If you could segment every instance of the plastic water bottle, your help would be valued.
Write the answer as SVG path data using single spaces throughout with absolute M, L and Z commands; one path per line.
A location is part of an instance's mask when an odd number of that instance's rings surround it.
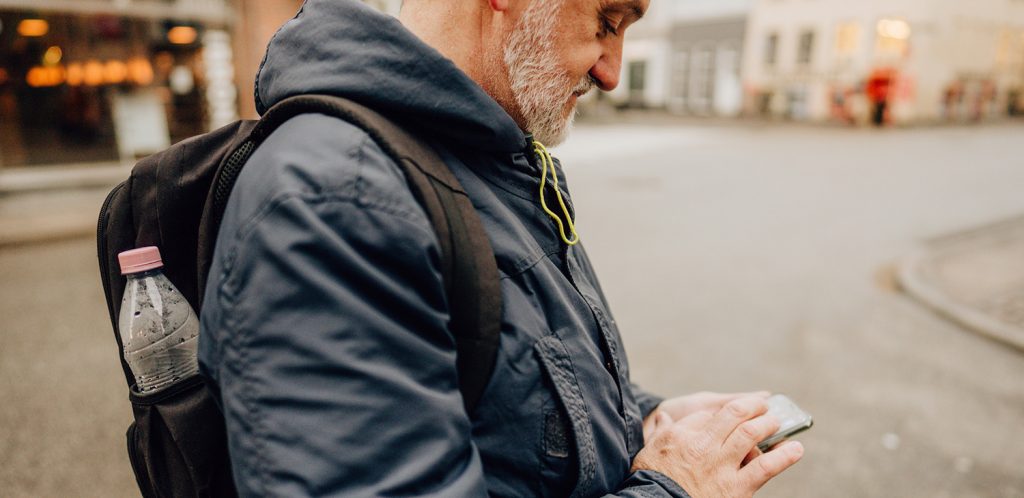
M 162 272 L 163 263 L 157 247 L 144 247 L 120 253 L 119 258 L 122 274 L 128 278 L 121 306 L 119 321 L 119 331 L 122 340 L 124 357 L 134 375 L 138 392 L 145 394 L 161 391 L 198 372 L 197 349 L 199 322 L 195 312 L 181 293 Z

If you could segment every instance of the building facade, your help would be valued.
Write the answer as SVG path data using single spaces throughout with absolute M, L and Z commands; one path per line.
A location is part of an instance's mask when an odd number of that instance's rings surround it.
M 606 95 L 602 94 L 596 97 L 607 98 L 616 107 L 664 107 L 667 98 L 668 84 L 667 68 L 669 56 L 669 34 L 672 8 L 671 1 L 652 2 L 645 17 L 629 28 L 623 48 L 620 83 L 616 89 Z
M 1018 111 L 1024 74 L 1024 0 L 862 0 L 854 3 L 840 0 L 757 0 L 750 15 L 743 68 L 746 108 L 748 113 L 801 120 L 892 123 L 977 120 Z
M 624 47 L 622 84 L 612 95 L 613 100 L 621 106 L 664 108 L 677 113 L 699 115 L 733 116 L 741 113 L 743 98 L 740 71 L 747 19 L 752 0 L 665 0 L 652 3 L 648 15 L 630 30 Z
M 239 91 L 238 105 L 239 115 L 245 119 L 254 119 L 258 117 L 256 110 L 254 97 L 255 77 L 261 63 L 269 41 L 282 24 L 295 16 L 304 0 L 234 0 L 235 16 L 238 21 L 234 25 L 235 79 L 235 83 Z
M 241 117 L 254 118 L 253 81 L 268 41 L 280 25 L 295 15 L 303 0 L 22 0 L 0 0 L 0 169 L 90 163 L 129 163 L 178 141 L 216 128 Z
M 397 16 L 401 7 L 402 0 L 362 0 L 367 4 L 383 12 Z
M 235 81 L 239 92 L 238 107 L 240 117 L 247 119 L 254 119 L 258 117 L 253 96 L 255 76 L 262 61 L 266 47 L 274 34 L 282 24 L 296 15 L 304 0 L 234 0 L 235 17 L 238 21 L 233 26 L 236 76 Z M 392 15 L 397 15 L 403 0 L 363 0 L 366 4 Z
M 237 113 L 231 42 L 232 10 L 223 0 L 119 0 L 82 2 L 69 0 L 0 0 L 0 168 L 54 164 L 127 161 L 162 149 L 176 141 L 236 119 Z

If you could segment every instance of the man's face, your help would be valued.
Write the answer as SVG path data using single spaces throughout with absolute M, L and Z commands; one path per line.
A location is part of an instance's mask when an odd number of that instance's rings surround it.
M 607 91 L 616 87 L 619 79 L 623 36 L 626 28 L 641 17 L 649 4 L 649 0 L 532 0 L 507 38 L 503 48 L 503 60 L 508 84 L 521 121 L 537 140 L 548 145 L 556 145 L 565 139 L 575 116 L 576 100 L 596 86 Z

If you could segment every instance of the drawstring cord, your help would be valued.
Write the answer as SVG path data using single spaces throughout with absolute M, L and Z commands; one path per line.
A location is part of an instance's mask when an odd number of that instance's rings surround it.
M 562 239 L 567 245 L 573 246 L 579 243 L 579 236 L 575 228 L 574 223 L 565 204 L 560 191 L 557 174 L 552 157 L 544 145 L 538 141 L 534 140 L 533 143 L 535 152 L 541 161 L 542 167 L 542 173 L 540 187 L 540 200 L 541 206 L 545 213 L 557 223 L 560 235 Z M 544 193 L 547 179 L 547 172 L 550 167 L 551 170 L 556 197 L 565 216 L 565 220 L 568 225 L 571 238 L 567 235 L 561 218 L 547 206 Z

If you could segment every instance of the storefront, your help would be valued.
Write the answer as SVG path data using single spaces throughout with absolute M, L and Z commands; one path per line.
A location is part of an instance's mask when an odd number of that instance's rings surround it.
M 6 7 L 0 1 L 0 168 L 76 163 L 128 162 L 236 118 L 237 110 L 231 42 L 223 22 L 213 22 L 192 15 L 174 2 L 161 2 L 177 8 L 137 12 L 33 10 Z M 164 13 L 185 13 L 173 17 Z

